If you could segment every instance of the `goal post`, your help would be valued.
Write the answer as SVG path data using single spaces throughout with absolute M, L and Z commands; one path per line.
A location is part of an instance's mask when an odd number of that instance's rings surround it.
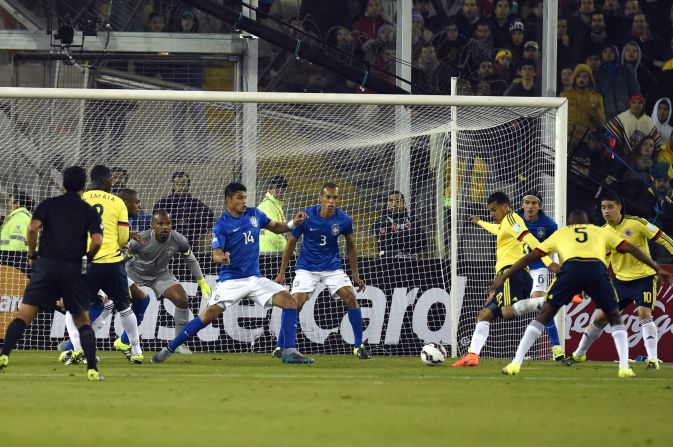
M 174 229 L 185 233 L 213 287 L 218 272 L 209 257 L 209 228 L 224 209 L 224 185 L 237 180 L 248 186 L 248 206 L 257 206 L 265 197 L 272 177 L 283 175 L 289 184 L 281 205 L 286 216 L 318 203 L 320 185 L 329 180 L 340 185 L 340 207 L 353 217 L 359 268 L 368 288 L 357 295 L 365 318 L 365 339 L 374 354 L 417 354 L 424 343 L 435 341 L 451 346 L 453 356 L 463 353 L 494 271 L 494 237 L 465 221 L 471 213 L 488 219 L 484 201 L 489 192 L 501 190 L 509 194 L 516 209 L 525 190 L 536 189 L 543 194 L 545 211 L 562 226 L 565 221 L 566 143 L 567 107 L 565 98 L 540 98 L 178 91 L 0 88 L 0 192 L 7 196 L 20 190 L 33 198 L 33 204 L 58 193 L 62 168 L 78 163 L 88 170 L 97 163 L 125 170 L 129 187 L 138 191 L 146 214 L 137 222 L 147 228 L 149 215 L 163 197 L 178 203 L 186 193 L 201 201 L 210 213 L 185 208 L 174 213 Z M 192 346 L 197 351 L 270 351 L 279 328 L 280 310 L 265 311 L 244 300 L 199 334 Z M 300 311 L 299 347 L 307 352 L 348 353 L 353 337 L 343 303 L 321 287 Z M 16 311 L 24 284 L 30 274 L 20 251 L 0 253 L 0 337 Z M 145 349 L 157 349 L 173 336 L 173 305 L 147 288 L 152 300 L 140 330 Z M 21 347 L 50 349 L 63 339 L 63 317 L 57 312 L 41 313 Z M 530 317 L 494 324 L 484 355 L 498 357 L 510 356 Z M 185 264 L 177 259 L 170 267 L 190 296 L 190 311 L 196 315 L 206 304 Z M 102 347 L 109 347 L 122 328 L 114 317 L 96 331 Z M 281 253 L 264 253 L 260 258 L 263 275 L 275 278 Z M 180 171 L 189 175 L 188 191 L 175 190 L 170 178 Z M 394 191 L 403 192 L 406 211 L 387 199 Z M 293 261 L 285 281 L 289 289 L 293 275 Z M 340 250 L 345 270 L 349 271 L 343 245 Z M 548 353 L 538 348 L 532 355 L 547 357 Z

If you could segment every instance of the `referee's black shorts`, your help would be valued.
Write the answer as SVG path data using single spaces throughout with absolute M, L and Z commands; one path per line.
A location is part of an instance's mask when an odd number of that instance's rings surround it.
M 51 312 L 55 309 L 58 298 L 63 298 L 65 309 L 75 316 L 89 308 L 89 291 L 85 275 L 81 275 L 81 264 L 76 262 L 69 262 L 58 259 L 40 257 L 36 259 L 33 265 L 33 272 L 28 284 L 25 289 L 23 303 L 40 307 L 44 311 Z

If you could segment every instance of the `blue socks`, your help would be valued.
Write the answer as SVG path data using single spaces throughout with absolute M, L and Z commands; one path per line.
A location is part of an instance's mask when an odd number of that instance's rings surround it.
M 175 352 L 176 349 L 182 345 L 187 341 L 192 338 L 202 329 L 207 326 L 201 320 L 198 316 L 188 322 L 183 331 L 174 338 L 170 343 L 167 348 L 171 352 Z
M 361 309 L 359 308 L 354 309 L 348 308 L 348 317 L 353 330 L 354 338 L 354 346 L 358 348 L 362 345 L 363 335 L 363 322 Z
M 143 299 L 138 302 L 132 304 L 131 307 L 132 310 L 136 316 L 138 327 L 141 324 L 144 318 L 144 314 L 150 302 L 150 298 L 148 294 Z M 123 332 L 121 336 L 121 341 L 125 344 L 130 344 L 129 339 L 127 333 Z
M 561 345 L 558 332 L 555 323 L 553 319 L 546 325 L 545 329 L 548 336 L 552 345 L 552 346 Z
M 296 344 L 296 334 L 297 328 L 298 310 L 296 309 L 283 309 L 281 316 L 281 327 L 277 345 L 283 349 L 288 348 L 294 348 Z

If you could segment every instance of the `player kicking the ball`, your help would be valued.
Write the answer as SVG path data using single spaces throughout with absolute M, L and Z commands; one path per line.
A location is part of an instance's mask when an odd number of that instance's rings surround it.
M 351 281 L 341 267 L 338 242 L 339 236 L 343 235 L 346 240 L 346 251 L 354 281 L 360 291 L 365 290 L 365 284 L 358 274 L 356 246 L 352 218 L 346 213 L 338 208 L 339 194 L 338 186 L 333 183 L 326 183 L 321 187 L 319 199 L 320 204 L 306 209 L 307 221 L 293 229 L 283 254 L 280 271 L 276 279 L 277 284 L 283 284 L 290 257 L 293 253 L 299 238 L 303 235 L 303 241 L 296 268 L 296 273 L 291 292 L 300 309 L 320 282 L 326 285 L 332 295 L 336 293 L 346 304 L 349 320 L 353 329 L 354 339 L 353 354 L 360 359 L 369 359 L 369 354 L 363 343 L 363 327 L 362 316 Z M 278 338 L 277 345 L 272 357 L 280 357 L 285 340 L 282 331 Z
M 311 364 L 313 360 L 302 355 L 295 347 L 297 315 L 297 302 L 284 287 L 262 276 L 259 267 L 259 235 L 262 228 L 278 234 L 287 232 L 304 222 L 305 213 L 298 213 L 293 220 L 286 223 L 272 221 L 262 212 L 256 208 L 247 208 L 247 189 L 241 183 L 231 183 L 225 187 L 225 197 L 226 209 L 215 224 L 213 230 L 212 251 L 213 261 L 221 265 L 218 283 L 206 307 L 200 315 L 189 322 L 184 329 L 171 343 L 152 358 L 153 363 L 163 362 L 175 352 L 178 348 L 221 315 L 225 309 L 238 303 L 241 299 L 248 297 L 267 310 L 273 305 L 282 308 L 281 329 L 285 337 L 282 355 L 283 363 Z

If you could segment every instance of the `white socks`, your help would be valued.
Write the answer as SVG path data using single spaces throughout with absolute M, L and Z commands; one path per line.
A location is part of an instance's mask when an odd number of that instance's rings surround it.
M 523 336 L 519 344 L 514 358 L 512 362 L 513 363 L 520 365 L 522 364 L 525 356 L 539 336 L 541 335 L 545 328 L 541 323 L 534 319 L 527 327 Z
M 616 326 L 613 326 L 611 335 L 612 335 L 618 355 L 620 368 L 629 368 L 628 357 L 628 349 L 627 334 L 626 329 L 624 325 L 620 325 Z
M 537 297 L 525 299 L 518 301 L 512 305 L 513 313 L 518 317 L 527 313 L 536 311 L 540 310 L 545 300 L 545 297 Z
M 643 339 L 644 344 L 647 354 L 648 360 L 658 361 L 657 347 L 658 339 L 658 331 L 657 327 L 652 318 L 647 318 L 640 321 L 641 334 Z
M 189 316 L 189 309 L 185 308 L 185 309 L 178 308 L 176 307 L 174 312 L 175 328 L 175 334 L 176 336 L 181 333 L 188 322 Z
M 593 342 L 600 337 L 604 329 L 604 326 L 599 326 L 596 322 L 592 320 L 585 330 L 585 331 L 577 348 L 574 353 L 575 357 L 580 357 L 586 354 L 586 353 Z
M 92 326 L 94 330 L 98 330 L 102 328 L 106 324 L 107 320 L 111 313 L 114 308 L 114 303 L 109 299 L 104 305 L 104 309 L 97 319 L 93 323 L 92 321 Z
M 79 331 L 75 324 L 71 313 L 67 311 L 65 315 L 65 323 L 67 332 L 70 339 L 73 345 L 73 350 L 76 351 L 82 350 Z
M 129 339 L 131 346 L 131 351 L 133 355 L 137 355 L 142 354 L 142 350 L 140 346 L 139 331 L 136 317 L 131 308 L 129 307 L 119 312 L 122 323 L 123 328 L 127 335 Z
M 476 325 L 475 329 L 473 333 L 470 345 L 468 351 L 469 353 L 473 353 L 479 355 L 482 348 L 489 334 L 490 324 L 488 321 L 479 321 Z

